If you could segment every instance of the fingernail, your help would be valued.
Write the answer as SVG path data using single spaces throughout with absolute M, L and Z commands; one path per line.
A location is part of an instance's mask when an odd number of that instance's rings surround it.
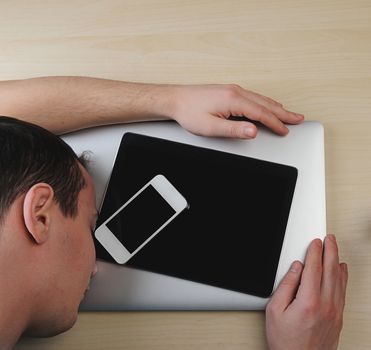
M 298 120 L 302 120 L 304 117 L 304 116 L 300 114 L 294 113 L 296 119 Z
M 244 135 L 245 135 L 249 137 L 254 137 L 255 135 L 255 130 L 253 128 L 249 127 L 244 127 L 243 131 Z
M 327 239 L 328 239 L 333 242 L 336 242 L 336 238 L 334 234 L 328 234 L 326 235 Z
M 301 263 L 298 261 L 294 261 L 291 266 L 290 269 L 290 271 L 295 273 L 299 272 L 299 271 L 301 267 Z

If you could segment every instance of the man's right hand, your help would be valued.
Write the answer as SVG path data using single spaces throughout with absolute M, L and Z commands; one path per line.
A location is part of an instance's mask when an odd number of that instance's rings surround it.
M 324 242 L 324 247 L 322 251 L 322 242 L 318 239 L 313 240 L 308 249 L 305 264 L 295 261 L 270 300 L 266 310 L 266 325 L 267 339 L 270 349 L 275 350 L 304 350 L 308 349 L 325 350 L 337 349 L 342 323 L 347 281 L 348 277 L 347 265 L 343 263 L 339 264 L 338 248 L 334 235 L 327 235 Z

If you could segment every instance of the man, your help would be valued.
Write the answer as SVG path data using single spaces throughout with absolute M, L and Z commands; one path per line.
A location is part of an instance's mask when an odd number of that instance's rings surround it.
M 78 307 L 91 277 L 96 272 L 95 255 L 91 234 L 97 215 L 93 181 L 84 166 L 84 160 L 77 157 L 67 144 L 50 132 L 58 134 L 97 125 L 160 119 L 173 119 L 190 132 L 200 135 L 248 139 L 256 137 L 257 128 L 249 121 L 227 120 L 231 116 L 245 116 L 264 125 L 280 135 L 289 133 L 284 123 L 297 124 L 303 120 L 303 116 L 286 110 L 278 102 L 235 85 L 216 85 L 192 86 L 143 84 L 78 77 L 48 77 L 24 80 L 0 82 L 0 114 L 20 119 L 0 117 L 0 224 L 0 349 L 11 349 L 21 335 L 48 336 L 60 333 L 72 327 L 76 320 Z M 271 349 L 336 349 L 341 329 L 347 279 L 347 264 L 340 264 L 335 237 L 328 234 L 323 245 L 319 238 L 310 243 L 304 265 L 295 261 L 271 299 L 266 312 L 266 327 L 268 343 Z

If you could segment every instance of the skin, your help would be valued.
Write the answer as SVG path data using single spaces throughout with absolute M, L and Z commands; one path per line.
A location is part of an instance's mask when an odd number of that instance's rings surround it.
M 189 131 L 198 135 L 250 139 L 257 137 L 257 129 L 253 121 L 257 121 L 281 136 L 285 136 L 289 131 L 285 124 L 300 124 L 304 119 L 303 115 L 289 111 L 279 102 L 234 84 L 220 85 L 161 85 L 134 83 L 82 77 L 45 77 L 31 79 L 0 82 L 0 115 L 13 116 L 39 125 L 57 134 L 100 125 L 142 121 L 172 119 Z M 0 233 L 0 263 L 14 267 L 0 275 L 0 286 L 6 285 L 11 288 L 0 289 L 0 338 L 3 342 L 0 349 L 9 349 L 24 331 L 31 335 L 44 336 L 56 334 L 70 328 L 76 320 L 77 309 L 95 267 L 95 255 L 90 232 L 95 224 L 95 204 L 94 189 L 90 176 L 83 170 L 89 185 L 79 195 L 79 216 L 74 220 L 65 218 L 52 200 L 52 189 L 45 184 L 39 184 L 28 192 L 29 196 L 18 198 L 9 211 Z M 325 241 L 323 253 L 321 240 L 314 240 L 309 247 L 304 264 L 295 261 L 277 289 L 266 309 L 266 331 L 270 349 L 336 349 L 341 329 L 347 279 L 347 267 L 345 263 L 340 264 L 336 241 L 333 236 L 328 236 Z M 230 115 L 247 117 L 250 121 L 233 121 L 228 119 Z M 22 279 L 14 278 L 21 275 L 26 277 Z M 21 316 L 13 318 L 14 313 Z
M 343 314 L 348 276 L 347 264 L 339 262 L 338 248 L 335 235 L 327 235 L 324 242 L 324 247 L 322 252 L 322 241 L 318 239 L 312 241 L 308 249 L 304 265 L 298 261 L 294 262 L 271 299 L 266 309 L 266 315 L 267 319 L 266 328 L 268 343 L 271 350 L 310 349 L 337 349 L 343 321 Z
M 256 137 L 257 131 L 256 126 L 251 122 L 226 120 L 231 115 L 247 116 L 250 120 L 260 122 L 274 132 L 283 136 L 289 132 L 284 123 L 298 124 L 304 120 L 304 116 L 287 110 L 278 102 L 234 84 L 218 85 L 173 85 L 132 83 L 94 78 L 74 77 L 45 77 L 31 79 L 0 82 L 0 115 L 13 116 L 39 125 L 57 134 L 61 134 L 75 130 L 100 125 L 155 120 L 173 119 L 190 132 L 198 135 L 227 137 L 248 139 Z
M 59 206 L 54 200 L 53 190 L 49 185 L 42 183 L 36 184 L 25 194 L 16 199 L 10 209 L 3 226 L 1 234 L 0 255 L 0 265 L 13 267 L 6 271 L 2 271 L 0 278 L 0 285 L 8 288 L 1 288 L 0 349 L 9 349 L 13 347 L 21 334 L 25 333 L 31 336 L 43 337 L 56 335 L 69 329 L 73 326 L 77 318 L 78 308 L 83 298 L 91 277 L 96 272 L 95 251 L 91 233 L 96 221 L 95 190 L 93 182 L 89 174 L 82 168 L 87 185 L 79 194 L 78 203 L 78 215 L 74 219 L 64 217 Z

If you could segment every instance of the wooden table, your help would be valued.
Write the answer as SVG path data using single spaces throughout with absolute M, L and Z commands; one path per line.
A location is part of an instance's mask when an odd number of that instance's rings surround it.
M 325 125 L 326 149 L 326 169 L 328 230 L 337 234 L 342 259 L 348 262 L 350 275 L 344 328 L 339 349 L 369 349 L 371 345 L 371 76 L 371 2 L 359 0 L 269 1 L 141 0 L 130 1 L 110 0 L 99 1 L 79 0 L 1 0 L 0 5 L 0 80 L 50 75 L 85 75 L 133 81 L 172 83 L 236 83 L 284 102 L 287 108 L 304 113 L 307 119 L 319 120 Z M 49 339 L 23 339 L 16 349 L 265 349 L 264 314 L 260 312 L 174 312 L 102 313 L 81 313 L 76 326 L 65 334 Z

